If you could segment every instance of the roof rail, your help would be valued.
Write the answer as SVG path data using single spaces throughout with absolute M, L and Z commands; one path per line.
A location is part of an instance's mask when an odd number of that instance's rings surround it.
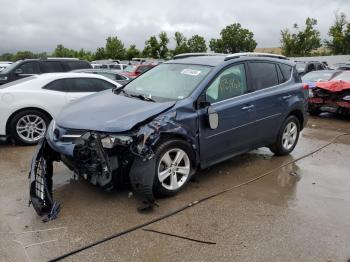
M 47 57 L 47 60 L 80 60 L 78 58 L 64 57 Z
M 179 59 L 191 57 L 208 56 L 225 56 L 225 54 L 219 53 L 183 53 L 181 54 L 175 55 L 173 59 Z
M 238 53 L 230 54 L 226 56 L 225 61 L 232 59 L 246 56 L 259 57 L 265 57 L 281 59 L 288 60 L 290 59 L 286 57 L 286 56 L 274 54 L 268 53 L 249 52 L 248 52 L 241 52 L 243 53 Z

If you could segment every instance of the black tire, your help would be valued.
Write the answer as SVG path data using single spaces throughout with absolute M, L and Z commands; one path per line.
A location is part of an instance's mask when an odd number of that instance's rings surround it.
M 160 197 L 167 197 L 175 195 L 177 193 L 182 189 L 183 189 L 190 179 L 194 169 L 194 153 L 190 145 L 186 142 L 182 140 L 170 140 L 161 142 L 155 151 L 156 163 L 154 180 L 153 187 L 153 192 L 155 196 Z M 163 163 L 161 163 L 162 157 L 168 152 L 172 150 L 177 150 L 175 149 L 179 149 L 187 154 L 189 161 L 189 173 L 187 177 L 180 175 L 182 174 L 176 175 L 177 179 L 182 185 L 178 188 L 173 190 L 173 189 L 166 188 L 164 184 L 167 184 L 168 181 L 165 179 L 163 184 L 159 179 L 158 172 L 159 168 L 162 168 Z M 171 179 L 171 174 L 170 176 L 166 179 Z M 174 152 L 170 152 L 171 155 Z M 180 163 L 185 163 L 184 161 Z M 184 179 L 184 181 L 181 180 Z
M 274 144 L 269 146 L 270 149 L 275 155 L 280 156 L 287 155 L 294 150 L 295 147 L 298 141 L 300 132 L 300 124 L 299 120 L 296 116 L 292 115 L 286 118 L 282 125 L 280 129 L 275 143 Z M 285 133 L 287 127 L 290 123 L 294 124 L 296 127 L 296 136 L 293 144 L 288 144 L 287 148 L 283 145 L 284 139 L 283 140 L 284 131 Z
M 40 139 L 36 139 L 36 138 L 32 141 L 28 140 L 30 139 L 29 137 L 27 141 L 24 137 L 26 135 L 20 135 L 17 130 L 17 125 L 20 120 L 24 117 L 29 115 L 31 120 L 36 119 L 33 117 L 37 117 L 41 119 L 42 119 L 42 124 L 38 125 L 38 128 L 43 129 L 44 129 L 43 133 L 45 133 L 48 126 L 51 120 L 50 116 L 38 110 L 32 109 L 27 109 L 29 110 L 24 110 L 17 113 L 11 120 L 9 124 L 10 135 L 16 144 L 21 145 L 33 145 L 37 144 Z M 39 136 L 38 133 L 32 134 L 37 135 Z M 29 133 L 25 133 L 23 134 L 27 134 Z
M 322 111 L 318 108 L 309 108 L 308 112 L 309 112 L 310 115 L 314 116 L 318 116 L 321 112 Z

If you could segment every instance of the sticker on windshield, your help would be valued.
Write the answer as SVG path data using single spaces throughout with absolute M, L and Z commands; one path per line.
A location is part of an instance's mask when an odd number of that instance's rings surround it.
M 184 69 L 181 71 L 181 75 L 182 74 L 193 76 L 198 76 L 201 72 L 202 71 L 190 69 Z

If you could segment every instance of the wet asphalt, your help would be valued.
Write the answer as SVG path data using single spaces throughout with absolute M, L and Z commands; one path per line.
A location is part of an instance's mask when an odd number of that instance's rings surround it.
M 348 261 L 350 257 L 350 135 L 340 137 L 333 143 L 314 154 L 295 162 L 293 161 L 321 147 L 338 135 L 350 132 L 350 120 L 326 114 L 322 116 L 310 118 L 307 128 L 302 132 L 298 145 L 290 156 L 274 157 L 267 148 L 262 148 L 234 158 L 200 172 L 192 182 L 180 193 L 175 197 L 157 200 L 159 206 L 152 212 L 141 214 L 136 211 L 138 204 L 127 188 L 111 193 L 104 192 L 82 180 L 73 179 L 72 173 L 61 164 L 54 165 L 54 196 L 62 205 L 62 209 L 57 219 L 44 224 L 32 208 L 28 208 L 28 182 L 27 178 L 34 147 L 21 147 L 6 143 L 0 143 L 0 261 L 46 261 L 115 233 L 120 232 L 163 215 L 196 200 L 228 188 L 232 190 L 187 209 L 175 215 L 149 225 L 144 228 L 174 235 L 170 236 L 140 229 L 93 247 L 67 258 L 61 261 L 326 261 Z M 269 174 L 249 184 L 244 183 L 265 174 Z

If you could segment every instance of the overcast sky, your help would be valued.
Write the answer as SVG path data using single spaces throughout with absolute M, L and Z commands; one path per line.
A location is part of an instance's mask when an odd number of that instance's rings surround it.
M 0 0 L 0 53 L 22 50 L 28 50 L 36 52 L 45 51 L 52 52 L 56 45 L 60 43 L 67 47 L 76 49 L 81 48 L 93 51 L 98 47 L 105 45 L 105 39 L 111 35 L 115 35 L 124 42 L 125 46 L 135 43 L 139 48 L 143 48 L 145 40 L 161 31 L 166 31 L 172 39 L 175 31 L 181 31 L 187 37 L 197 34 L 204 36 L 208 42 L 210 38 L 219 37 L 220 30 L 229 24 L 238 22 L 253 32 L 259 47 L 274 47 L 279 46 L 280 30 L 287 27 L 291 28 L 294 23 L 303 24 L 306 17 L 310 16 L 318 20 L 318 28 L 321 32 L 322 38 L 326 38 L 329 26 L 334 22 L 334 12 L 345 12 L 350 21 L 350 0 L 292 0 L 288 1 L 276 0 L 177 0 L 64 0 Z

